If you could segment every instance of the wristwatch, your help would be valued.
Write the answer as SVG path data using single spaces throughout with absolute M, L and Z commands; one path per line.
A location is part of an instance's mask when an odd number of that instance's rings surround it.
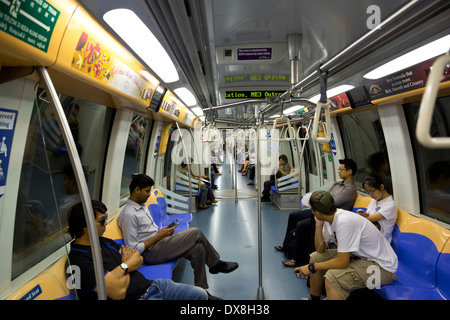
M 315 266 L 314 268 L 314 263 L 309 263 L 308 268 L 311 274 L 314 274 L 316 271 Z
M 125 274 L 128 272 L 128 265 L 126 263 L 122 263 L 121 262 L 120 267 L 124 270 Z

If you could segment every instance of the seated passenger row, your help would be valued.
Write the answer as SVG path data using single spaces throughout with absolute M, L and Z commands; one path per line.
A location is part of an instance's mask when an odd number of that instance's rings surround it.
M 187 228 L 191 219 L 190 214 L 177 216 L 172 219 L 161 215 L 159 208 L 163 209 L 161 200 L 158 206 L 159 190 L 151 191 L 155 181 L 146 175 L 141 174 L 134 176 L 130 185 L 130 196 L 125 206 L 117 219 L 116 235 L 122 233 L 124 238 L 117 238 L 119 242 L 123 241 L 124 245 L 116 243 L 112 240 L 102 237 L 106 229 L 106 207 L 94 207 L 96 214 L 104 213 L 99 222 L 101 226 L 98 230 L 103 253 L 108 252 L 108 257 L 103 257 L 104 263 L 104 268 L 107 272 L 105 278 L 107 295 L 111 298 L 126 299 L 185 299 L 191 295 L 198 294 L 200 288 L 207 289 L 208 285 L 206 277 L 205 263 L 209 268 L 211 274 L 233 272 L 239 265 L 235 262 L 227 262 L 220 260 L 220 255 L 198 228 Z M 195 286 L 176 288 L 173 282 L 163 281 L 165 286 L 169 286 L 166 296 L 155 296 L 155 293 L 145 293 L 153 290 L 153 283 L 149 281 L 155 281 L 155 285 L 160 286 L 161 279 L 156 272 L 162 267 L 167 273 L 162 276 L 168 276 L 180 256 L 190 260 L 194 273 Z M 69 256 L 71 264 L 79 265 L 82 274 L 87 273 L 93 274 L 93 264 L 83 264 L 91 258 L 88 248 L 78 248 L 77 246 L 85 244 L 87 233 L 83 231 L 83 237 L 74 233 L 75 239 Z M 91 277 L 83 277 L 83 281 L 90 283 L 84 283 L 79 291 L 82 298 L 95 298 L 94 292 L 83 288 L 95 288 L 95 279 Z M 138 286 L 132 282 L 131 274 L 128 282 L 122 278 L 130 271 L 137 272 L 140 276 L 132 276 L 138 279 L 144 277 L 147 281 L 139 280 L 146 284 L 147 290 L 142 294 L 142 285 Z M 151 193 L 154 198 L 149 205 L 152 211 L 152 215 L 146 205 Z M 170 295 L 171 290 L 186 292 L 181 295 Z M 201 291 L 210 299 L 218 299 L 205 291 Z M 71 225 L 73 209 L 69 219 L 69 227 L 72 231 Z M 183 230 L 175 232 L 179 224 Z M 115 260 L 111 262 L 111 256 L 116 256 Z M 132 266 L 127 265 L 130 258 Z M 173 223 L 164 226 L 172 220 Z M 116 295 L 116 289 L 121 293 Z M 124 272 L 120 273 L 119 266 Z M 161 228 L 156 223 L 161 223 Z M 158 217 L 156 221 L 153 217 Z M 143 262 L 146 266 L 142 267 Z
M 363 183 L 363 187 L 373 198 L 363 197 L 357 194 L 353 181 L 353 177 L 356 170 L 356 164 L 350 159 L 340 160 L 339 174 L 342 180 L 335 183 L 327 192 L 321 191 L 323 199 L 330 198 L 334 208 L 341 208 L 354 211 L 365 217 L 379 229 L 386 240 L 379 240 L 391 244 L 395 250 L 395 255 L 389 254 L 394 258 L 391 271 L 395 280 L 395 271 L 398 275 L 397 280 L 377 291 L 383 297 L 389 299 L 447 299 L 449 286 L 448 277 L 443 277 L 442 270 L 449 270 L 450 255 L 445 250 L 446 245 L 450 246 L 449 233 L 446 229 L 422 219 L 415 218 L 397 209 L 391 195 L 387 191 L 381 178 L 376 175 L 368 175 Z M 324 252 L 323 246 L 326 241 L 322 237 L 322 242 L 316 242 L 326 231 L 322 224 L 325 219 L 333 216 L 327 228 L 336 227 L 337 215 L 346 216 L 338 211 L 322 216 L 323 220 L 318 219 L 318 211 L 313 214 L 311 209 L 291 213 L 290 215 L 283 245 L 274 247 L 279 251 L 284 251 L 287 257 L 293 257 L 288 261 L 282 261 L 286 267 L 297 267 L 294 271 L 304 275 L 312 276 L 316 272 L 315 263 L 319 262 L 320 269 L 322 260 L 315 254 L 309 258 L 309 254 L 314 250 Z M 426 285 L 411 281 L 415 279 L 415 258 L 416 253 L 410 246 L 398 245 L 404 237 L 399 231 L 399 221 L 405 219 L 409 221 L 416 220 L 424 227 L 430 225 L 433 232 L 424 236 L 444 240 L 435 242 L 435 245 L 425 245 L 422 236 L 413 236 L 420 249 L 424 245 L 427 253 L 436 253 L 425 260 L 421 259 L 425 253 L 421 255 L 419 260 L 426 264 L 420 266 L 427 267 L 427 273 L 432 275 Z M 328 298 L 346 298 L 349 293 L 340 287 L 339 283 L 328 281 L 327 292 L 337 286 L 340 295 L 336 296 L 330 293 Z M 337 261 L 345 241 L 341 232 L 340 247 L 334 232 L 334 244 L 339 249 L 331 255 Z M 309 207 L 311 194 L 306 194 L 302 203 Z M 357 241 L 357 248 L 352 248 L 353 254 L 360 252 L 362 244 Z M 339 268 L 351 268 L 353 260 L 349 261 Z M 353 227 L 359 235 L 360 229 L 367 228 L 361 226 L 357 228 Z M 389 245 L 385 249 L 386 254 L 391 250 Z M 319 221 L 321 226 L 316 230 L 316 224 Z M 359 223 L 365 225 L 362 219 L 357 219 Z M 361 279 L 368 276 L 363 271 Z M 316 298 L 320 297 L 320 290 L 318 296 L 313 295 L 309 297 Z M 331 274 L 324 278 L 334 279 Z M 351 216 L 339 220 L 348 220 Z M 393 281 L 386 279 L 386 284 Z M 326 270 L 333 266 L 328 264 Z M 397 269 L 397 254 L 399 260 Z M 300 260 L 295 259 L 300 256 Z

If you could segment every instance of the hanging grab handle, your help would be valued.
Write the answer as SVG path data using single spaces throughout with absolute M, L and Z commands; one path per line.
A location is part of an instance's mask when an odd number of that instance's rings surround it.
M 322 143 L 326 143 L 330 142 L 331 138 L 331 130 L 329 130 L 330 126 L 330 112 L 331 102 L 328 98 L 325 104 L 319 101 L 318 102 L 316 108 L 313 124 L 312 133 L 312 139 L 317 142 Z M 322 127 L 324 123 L 327 129 L 325 133 L 325 137 L 318 137 L 318 130 L 321 114 L 321 110 L 324 109 L 325 115 L 325 121 L 322 125 Z
M 249 135 L 248 137 L 249 141 L 256 141 L 257 139 L 257 130 L 254 129 L 256 128 L 250 128 L 249 131 Z
M 443 73 L 446 67 L 446 65 L 450 63 L 450 52 L 437 59 L 432 66 L 431 70 L 422 99 L 417 120 L 416 133 L 417 140 L 426 147 L 435 149 L 440 148 L 450 148 L 450 137 L 444 137 L 435 138 L 430 135 L 430 129 L 433 115 L 440 82 L 441 82 Z
M 210 124 L 210 125 L 202 127 L 201 141 L 204 142 L 213 142 L 220 141 L 220 133 L 218 130 L 214 125 Z
M 282 117 L 275 119 L 273 125 L 271 132 L 271 136 L 273 137 L 273 133 L 275 132 L 276 126 L 278 120 L 282 120 L 285 118 L 286 118 L 288 126 L 286 130 L 285 136 L 284 138 L 282 137 L 283 131 L 282 129 L 281 132 L 279 136 L 279 139 L 276 139 L 276 141 L 291 141 L 295 139 L 295 130 L 291 125 L 289 118 L 282 116 Z M 288 134 L 289 132 L 289 136 L 288 138 Z
M 300 125 L 302 126 L 299 126 L 297 130 L 296 139 L 300 141 L 307 141 L 309 138 L 309 125 L 308 127 L 304 125 Z M 304 138 L 301 138 L 300 135 L 300 131 L 303 129 L 305 129 L 306 133 Z
M 296 135 L 296 133 L 294 127 L 288 126 L 283 128 L 287 130 L 282 130 L 281 137 L 286 141 L 290 141 L 295 139 Z

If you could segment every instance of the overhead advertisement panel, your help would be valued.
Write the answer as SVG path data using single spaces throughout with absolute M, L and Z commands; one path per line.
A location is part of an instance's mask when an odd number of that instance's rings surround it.
M 75 69 L 80 71 L 88 76 L 116 89 L 140 101 L 148 103 L 155 88 L 152 84 L 146 81 L 133 70 L 119 59 L 110 48 L 93 36 L 84 31 L 82 31 L 74 51 L 71 66 Z
M 411 67 L 402 70 L 372 82 L 370 82 L 365 85 L 370 95 L 371 101 L 377 100 L 388 97 L 415 90 L 424 88 L 431 68 L 436 58 L 434 58 Z M 442 82 L 449 81 L 450 79 L 450 67 L 447 67 L 442 78 Z
M 237 51 L 237 59 L 240 61 L 245 60 L 243 61 L 254 60 L 271 60 L 272 58 L 272 49 L 271 47 L 268 47 L 264 48 L 238 48 Z

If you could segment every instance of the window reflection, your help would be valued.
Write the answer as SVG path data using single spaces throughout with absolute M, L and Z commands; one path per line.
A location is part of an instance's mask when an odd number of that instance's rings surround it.
M 133 120 L 130 126 L 127 143 L 122 174 L 121 191 L 121 195 L 127 194 L 129 191 L 129 185 L 132 179 L 133 174 L 144 172 L 145 158 L 147 144 L 144 140 L 146 136 L 145 133 L 151 122 L 149 119 L 136 115 Z
M 345 157 L 354 160 L 357 164 L 358 169 L 354 178 L 356 186 L 360 191 L 365 192 L 362 187 L 362 183 L 367 174 L 376 173 L 382 177 L 389 194 L 393 194 L 392 182 L 386 144 L 384 135 L 377 110 L 368 110 L 363 112 L 338 117 L 339 126 L 341 130 L 345 153 Z
M 404 105 L 404 109 L 408 123 L 415 154 L 415 160 L 417 165 L 418 171 L 419 192 L 421 203 L 421 213 L 425 214 L 447 223 L 450 223 L 450 149 L 429 149 L 418 143 L 415 132 L 418 113 L 420 105 L 420 101 Z M 450 115 L 450 96 L 437 99 L 430 132 L 432 137 L 449 137 Z
M 49 103 L 44 90 L 39 89 L 36 96 L 28 132 L 20 178 L 19 191 L 17 202 L 14 233 L 12 279 L 16 278 L 31 267 L 63 246 L 71 238 L 67 233 L 67 215 L 70 209 L 71 205 L 79 201 L 78 189 L 74 176 L 67 149 L 53 109 Z M 113 110 L 102 106 L 61 95 L 60 100 L 65 113 L 81 159 L 91 197 L 96 198 L 100 197 L 103 162 L 106 146 L 108 131 L 111 121 Z

